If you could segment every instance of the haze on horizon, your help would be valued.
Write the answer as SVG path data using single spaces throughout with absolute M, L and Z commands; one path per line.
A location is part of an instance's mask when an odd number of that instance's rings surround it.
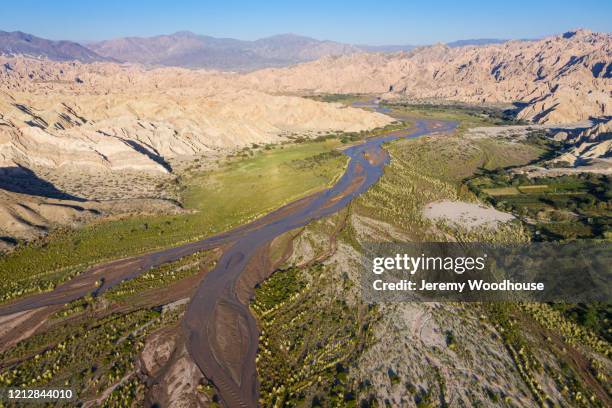
M 417 45 L 477 38 L 517 39 L 538 38 L 579 27 L 602 32 L 612 31 L 612 2 L 593 0 L 578 2 L 561 2 L 544 0 L 537 2 L 520 0 L 510 3 L 468 0 L 460 2 L 441 0 L 435 3 L 397 1 L 375 2 L 358 0 L 329 2 L 317 0 L 302 4 L 293 4 L 276 0 L 257 3 L 241 0 L 229 0 L 222 2 L 175 1 L 170 4 L 160 0 L 126 2 L 114 0 L 96 4 L 80 1 L 39 2 L 27 0 L 5 4 L 0 18 L 0 30 L 25 32 L 49 39 L 86 42 L 128 36 L 152 36 L 186 30 L 205 35 L 251 40 L 282 33 L 290 33 L 354 44 L 382 45 L 395 44 L 412 44 Z

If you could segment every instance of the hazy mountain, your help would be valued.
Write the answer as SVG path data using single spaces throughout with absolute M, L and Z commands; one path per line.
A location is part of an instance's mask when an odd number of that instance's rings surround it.
M 52 60 L 63 61 L 77 60 L 82 62 L 109 61 L 110 59 L 99 55 L 93 51 L 75 42 L 67 41 L 54 41 L 41 38 L 25 33 L 19 31 L 11 32 L 0 31 L 0 54 L 9 56 L 14 55 L 26 55 L 34 57 L 45 57 Z
M 204 68 L 235 71 L 247 71 L 270 67 L 281 67 L 314 60 L 327 56 L 335 56 L 366 52 L 387 53 L 413 50 L 417 46 L 409 45 L 353 45 L 332 41 L 320 40 L 293 34 L 281 34 L 253 41 L 249 41 L 200 35 L 187 31 L 180 31 L 173 34 L 148 37 L 124 37 L 82 45 L 71 41 L 52 41 L 21 32 L 8 32 L 0 31 L 0 55 L 25 55 L 37 57 L 44 57 L 54 60 L 76 60 L 84 62 L 105 61 L 117 61 L 137 63 L 154 66 L 177 66 L 191 68 Z M 489 39 L 477 39 L 456 41 L 447 44 L 450 48 L 468 45 L 482 45 L 502 43 L 507 40 Z
M 371 52 L 375 53 L 380 52 L 396 52 L 409 51 L 417 47 L 413 45 L 379 45 L 375 46 L 365 45 L 359 45 L 358 47 L 362 50 L 366 52 Z
M 358 48 L 366 52 L 380 52 L 389 53 L 406 51 L 405 52 L 413 50 L 423 46 L 409 45 L 380 45 L 376 46 L 366 45 L 359 45 Z M 449 47 L 454 48 L 466 46 L 481 46 L 495 44 L 501 44 L 509 41 L 505 39 L 466 39 L 445 43 Z
M 355 46 L 329 41 L 322 41 L 292 34 L 283 34 L 252 41 L 247 41 L 198 35 L 187 31 L 152 37 L 132 37 L 120 38 L 89 44 L 89 48 L 101 55 L 123 61 L 140 63 L 149 65 L 180 66 L 194 68 L 206 68 L 241 71 L 266 67 L 284 66 L 316 59 L 330 55 L 343 55 L 362 51 Z
M 496 44 L 500 44 L 504 43 L 508 41 L 507 39 L 488 39 L 471 39 L 459 40 L 447 43 L 446 45 L 452 48 L 467 46 L 480 46 Z

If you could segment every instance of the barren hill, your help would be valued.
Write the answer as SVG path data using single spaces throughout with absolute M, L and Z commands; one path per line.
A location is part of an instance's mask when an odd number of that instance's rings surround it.
M 243 146 L 251 143 L 274 142 L 291 133 L 312 134 L 333 130 L 356 131 L 385 125 L 392 121 L 386 116 L 336 104 L 328 104 L 292 96 L 273 96 L 257 90 L 243 89 L 235 85 L 231 75 L 174 68 L 147 71 L 138 67 L 127 67 L 114 64 L 55 63 L 24 58 L 13 58 L 0 61 L 0 125 L 0 166 L 18 164 L 87 169 L 166 171 L 162 161 L 172 158 L 199 154 L 211 149 Z
M 249 74 L 245 78 L 250 86 L 274 92 L 335 93 L 366 93 L 383 94 L 388 98 L 401 98 L 417 101 L 455 101 L 469 103 L 502 104 L 518 103 L 519 117 L 541 123 L 563 123 L 579 121 L 589 118 L 612 115 L 612 35 L 608 33 L 593 33 L 583 29 L 536 41 L 512 41 L 497 45 L 463 47 L 455 48 L 439 45 L 392 54 L 360 54 L 326 57 L 316 61 L 282 69 L 267 69 Z
M 202 164 L 226 151 L 255 143 L 279 142 L 293 135 L 307 136 L 332 131 L 358 131 L 383 126 L 393 121 L 390 117 L 338 104 L 330 104 L 293 96 L 277 96 L 241 87 L 235 80 L 235 75 L 175 68 L 147 70 L 141 67 L 106 63 L 57 62 L 23 57 L 0 57 L 0 232 L 0 236 L 31 238 L 39 235 L 56 225 L 72 225 L 98 216 L 136 211 L 175 211 L 174 205 L 157 186 L 171 180 L 172 160 L 200 158 Z M 65 196 L 65 190 L 80 197 Z

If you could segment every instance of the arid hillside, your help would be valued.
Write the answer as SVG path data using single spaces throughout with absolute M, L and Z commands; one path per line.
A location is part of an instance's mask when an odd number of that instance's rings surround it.
M 138 66 L 104 63 L 56 62 L 19 56 L 0 58 L 0 193 L 0 238 L 32 239 L 59 225 L 73 226 L 101 216 L 173 212 L 177 210 L 172 196 L 165 193 L 162 186 L 175 178 L 173 166 L 175 162 L 198 162 L 203 166 L 234 150 L 254 144 L 276 143 L 295 136 L 306 137 L 340 131 L 352 132 L 385 126 L 395 120 L 384 115 L 333 103 L 325 103 L 295 96 L 278 96 L 241 87 L 233 79 L 235 75 L 175 68 L 148 70 Z
M 204 153 L 210 149 L 239 147 L 255 143 L 268 143 L 278 141 L 291 134 L 311 135 L 329 131 L 358 131 L 386 125 L 393 120 L 383 115 L 292 96 L 275 96 L 256 90 L 244 89 L 235 85 L 231 75 L 172 68 L 148 71 L 138 67 L 104 63 L 98 64 L 60 63 L 19 58 L 1 60 L 0 78 L 0 166 L 37 164 L 52 167 L 78 168 L 82 170 L 123 169 L 165 172 L 163 160 Z
M 248 75 L 245 79 L 251 87 L 274 92 L 335 93 L 367 93 L 384 94 L 386 98 L 400 98 L 415 101 L 451 101 L 482 104 L 505 104 L 516 103 L 519 117 L 540 123 L 569 123 L 595 117 L 612 116 L 612 35 L 608 33 L 593 33 L 583 29 L 536 41 L 511 41 L 503 44 L 480 47 L 471 46 L 456 48 L 440 45 L 391 54 L 358 54 L 346 56 L 330 57 L 288 68 L 263 70 Z

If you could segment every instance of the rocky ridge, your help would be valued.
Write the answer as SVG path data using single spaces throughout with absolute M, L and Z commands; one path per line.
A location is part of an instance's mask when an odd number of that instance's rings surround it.
M 280 96 L 245 88 L 233 81 L 234 75 L 214 72 L 172 68 L 148 70 L 139 66 L 104 63 L 59 62 L 22 56 L 0 57 L 0 214 L 0 247 L 19 239 L 33 239 L 58 226 L 76 226 L 102 216 L 178 211 L 176 204 L 160 186 L 174 179 L 173 164 L 200 158 L 202 163 L 218 159 L 223 153 L 256 143 L 278 143 L 293 135 L 314 136 L 332 131 L 359 131 L 386 125 L 394 121 L 390 117 L 338 104 L 328 104 L 294 96 Z
M 555 140 L 565 142 L 568 146 L 563 154 L 550 161 L 553 163 L 565 163 L 574 167 L 588 166 L 603 170 L 608 173 L 612 172 L 612 119 L 599 122 L 575 135 L 567 132 L 559 132 L 554 135 Z
M 52 60 L 63 61 L 77 60 L 83 62 L 106 61 L 111 61 L 114 59 L 101 56 L 80 44 L 70 41 L 53 41 L 18 31 L 12 32 L 0 31 L 0 55 L 11 56 L 22 55 L 26 55 L 37 58 L 47 58 Z
M 595 117 L 612 116 L 612 34 L 577 30 L 537 41 L 510 41 L 502 44 L 453 48 L 441 44 L 393 54 L 358 54 L 326 57 L 316 61 L 286 68 L 261 70 L 244 76 L 248 86 L 271 92 L 334 93 L 365 93 L 380 94 L 389 99 L 402 99 L 419 102 L 441 102 L 450 101 L 474 104 L 507 105 L 514 103 L 519 118 L 539 123 L 571 123 Z
M 275 143 L 292 134 L 311 135 L 331 131 L 358 131 L 386 125 L 393 121 L 390 117 L 336 104 L 328 104 L 294 96 L 277 96 L 237 86 L 231 81 L 232 75 L 212 72 L 170 68 L 149 71 L 139 67 L 104 64 L 57 63 L 19 58 L 1 60 L 0 73 L 0 166 L 18 165 L 42 165 L 52 167 L 78 168 L 85 171 L 124 170 L 167 172 L 164 162 L 173 158 L 203 154 L 212 149 L 232 148 L 257 143 Z

